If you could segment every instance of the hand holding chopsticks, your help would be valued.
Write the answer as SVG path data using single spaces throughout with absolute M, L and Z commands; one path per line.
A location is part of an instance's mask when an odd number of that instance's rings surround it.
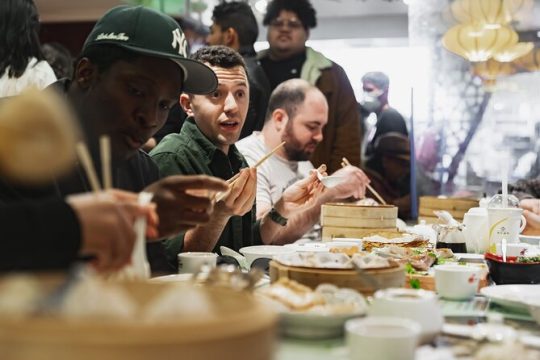
M 380 194 L 375 190 L 368 184 L 366 184 L 367 189 L 376 197 L 381 204 L 386 205 L 388 205 L 387 204 Z M 341 162 L 342 167 L 345 167 L 351 165 L 349 161 L 344 157 L 342 159 L 342 164 Z
M 285 142 L 282 142 L 253 165 L 251 168 L 257 168 L 269 158 L 277 151 L 285 145 Z M 232 188 L 240 176 L 241 174 L 240 172 L 235 175 L 229 179 L 227 181 L 229 185 L 229 188 Z M 227 196 L 229 192 L 223 192 L 225 193 L 220 193 L 216 194 L 216 202 L 218 202 L 222 200 Z

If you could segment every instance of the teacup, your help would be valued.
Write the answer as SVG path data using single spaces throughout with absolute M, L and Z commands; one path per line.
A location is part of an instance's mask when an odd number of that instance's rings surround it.
M 178 273 L 194 273 L 200 270 L 201 267 L 205 265 L 212 267 L 216 267 L 217 259 L 217 254 L 209 252 L 186 252 L 178 254 Z
M 437 293 L 443 298 L 453 300 L 465 300 L 474 297 L 477 291 L 482 269 L 473 266 L 461 265 L 452 265 L 438 265 L 434 267 L 435 273 L 435 282 Z
M 523 210 L 519 208 L 488 208 L 488 221 L 489 225 L 488 234 L 490 244 L 500 244 L 503 238 L 509 243 L 515 243 L 519 241 L 519 235 L 526 226 L 526 218 L 522 215 Z
M 507 243 L 506 246 L 506 256 L 525 256 L 531 245 L 527 243 Z M 502 247 L 500 243 L 499 243 L 497 244 L 496 245 L 496 254 L 500 256 L 502 256 Z
M 387 316 L 405 318 L 418 322 L 421 327 L 421 333 L 420 340 L 423 344 L 429 342 L 442 330 L 443 321 L 443 317 L 436 294 L 431 291 L 400 288 L 389 288 L 375 292 L 373 301 L 368 311 L 369 316 Z
M 345 325 L 346 335 L 346 341 L 349 351 L 349 358 L 353 360 L 393 360 L 397 359 L 404 360 L 413 360 L 415 357 L 415 351 L 418 344 L 421 328 L 417 322 L 407 319 L 392 317 L 368 317 L 366 318 L 348 320 Z

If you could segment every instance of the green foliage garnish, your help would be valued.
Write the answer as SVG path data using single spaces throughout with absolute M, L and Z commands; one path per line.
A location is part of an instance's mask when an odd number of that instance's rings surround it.
M 420 283 L 419 279 L 410 279 L 409 282 L 410 287 L 413 289 L 420 289 L 421 287 L 420 288 Z
M 406 273 L 411 274 L 415 274 L 416 272 L 416 271 L 413 266 L 409 263 L 405 264 L 405 267 Z
M 519 256 L 517 259 L 517 262 L 522 263 L 535 263 L 540 262 L 540 256 L 532 257 Z

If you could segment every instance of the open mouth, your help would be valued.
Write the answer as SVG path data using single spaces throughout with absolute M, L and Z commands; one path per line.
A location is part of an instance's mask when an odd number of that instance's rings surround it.
M 236 130 L 239 128 L 240 124 L 238 121 L 224 121 L 226 122 L 222 122 L 219 124 L 221 128 L 227 131 L 231 131 Z

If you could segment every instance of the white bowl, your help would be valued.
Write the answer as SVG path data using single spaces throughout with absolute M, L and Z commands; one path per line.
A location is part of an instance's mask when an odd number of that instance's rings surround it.
M 369 316 L 385 316 L 405 318 L 418 322 L 421 326 L 420 343 L 429 343 L 439 333 L 442 328 L 443 322 L 443 317 L 441 309 L 438 303 L 437 295 L 433 291 L 398 288 L 389 288 L 375 292 L 373 301 L 368 311 Z
M 478 267 L 463 265 L 451 265 L 443 264 L 434 267 L 435 275 L 435 283 L 437 292 L 440 297 L 452 300 L 465 300 L 474 297 L 477 291 L 482 269 Z
M 421 332 L 421 325 L 415 321 L 408 319 L 393 317 L 368 317 L 363 319 L 355 319 L 349 320 L 345 323 L 346 341 L 349 351 L 350 359 L 355 360 L 393 360 L 397 359 L 404 360 L 413 360 L 415 356 L 415 351 L 418 344 Z
M 287 247 L 278 245 L 257 245 L 253 246 L 244 247 L 239 250 L 240 253 L 245 256 L 249 267 L 255 259 L 262 258 L 267 258 L 272 259 L 275 255 L 286 254 L 290 254 L 295 252 L 294 248 Z

